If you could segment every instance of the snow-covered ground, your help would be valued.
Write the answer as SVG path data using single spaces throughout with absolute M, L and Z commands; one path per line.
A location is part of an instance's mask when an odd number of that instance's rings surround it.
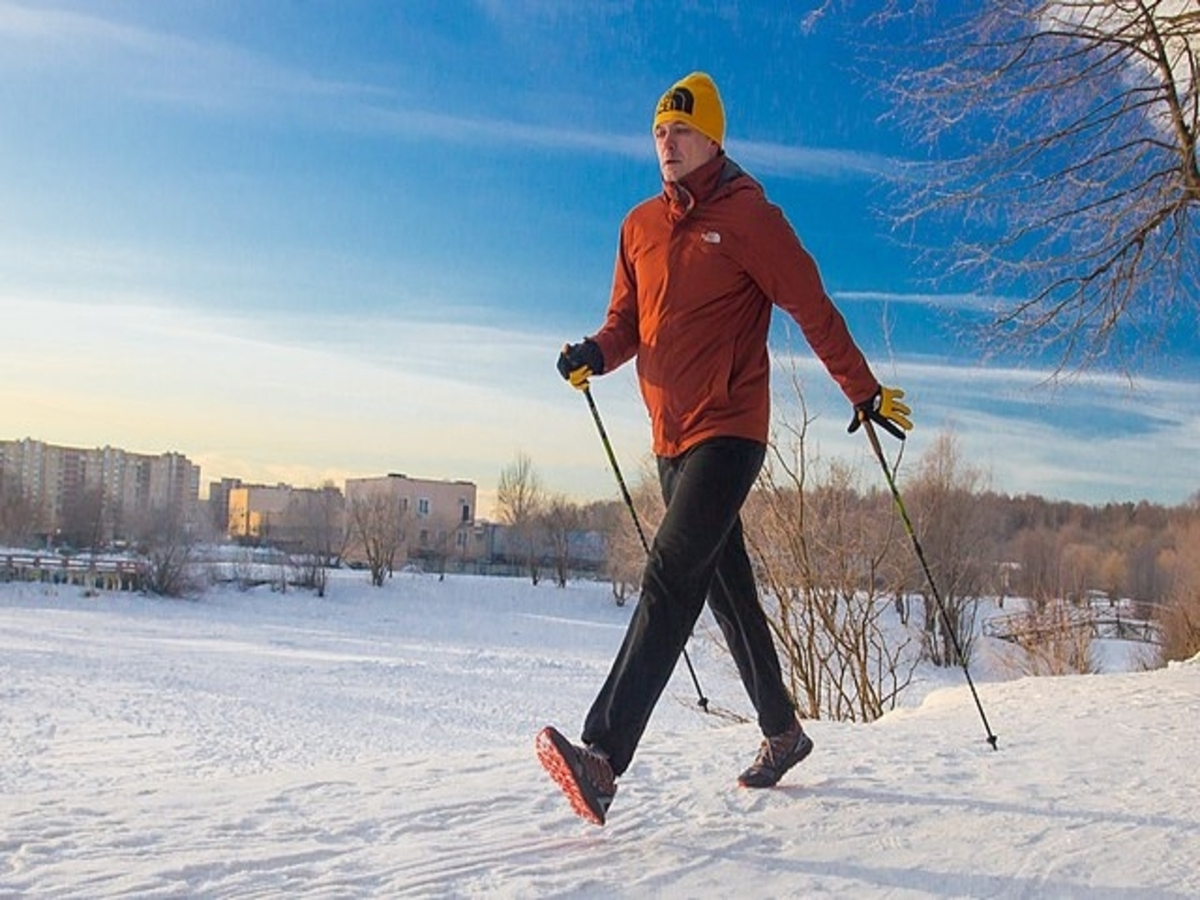
M 573 736 L 618 644 L 631 609 L 615 607 L 605 585 L 538 586 L 515 580 L 399 575 L 380 590 L 350 572 L 338 573 L 325 600 L 300 591 L 214 589 L 196 602 L 111 594 L 88 598 L 76 587 L 0 584 L 0 897 L 541 897 L 1156 898 L 1200 898 L 1200 782 L 1195 765 L 1200 726 L 1200 659 L 1159 671 L 1000 681 L 985 672 L 975 678 L 1000 750 L 992 751 L 960 672 L 924 678 L 907 704 L 872 725 L 811 722 L 816 752 L 774 791 L 740 791 L 733 780 L 758 748 L 757 729 L 702 715 L 682 667 L 659 708 L 602 830 L 578 820 L 535 762 L 532 736 L 547 722 Z M 710 643 L 695 639 L 689 650 L 713 704 L 749 712 L 726 658 Z

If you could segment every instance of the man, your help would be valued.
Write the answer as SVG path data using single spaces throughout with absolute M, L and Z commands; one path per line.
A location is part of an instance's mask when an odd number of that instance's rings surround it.
M 640 599 L 607 679 L 586 718 L 580 747 L 549 726 L 536 737 L 538 758 L 580 816 L 601 825 L 657 700 L 669 679 L 706 599 L 725 637 L 764 736 L 757 758 L 737 779 L 746 788 L 770 787 L 813 749 L 787 691 L 744 541 L 739 513 L 764 461 L 770 414 L 767 334 L 774 304 L 795 318 L 812 348 L 855 408 L 851 431 L 867 416 L 902 439 L 911 425 L 901 391 L 880 386 L 824 289 L 815 265 L 777 206 L 768 202 L 760 185 L 724 154 L 724 110 L 713 79 L 697 71 L 673 85 L 658 103 L 652 127 L 664 192 L 634 207 L 622 224 L 610 304 L 604 324 L 593 336 L 561 350 L 558 371 L 578 389 L 636 356 L 639 382 L 652 427 L 653 443 L 666 510 L 644 569 Z

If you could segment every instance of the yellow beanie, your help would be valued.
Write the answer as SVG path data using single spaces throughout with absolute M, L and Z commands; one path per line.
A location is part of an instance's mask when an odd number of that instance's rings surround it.
M 715 84 L 710 76 L 702 72 L 693 72 L 675 83 L 662 97 L 658 103 L 652 125 L 652 129 L 665 122 L 680 121 L 691 126 L 720 145 L 724 143 L 725 121 L 722 103 Z

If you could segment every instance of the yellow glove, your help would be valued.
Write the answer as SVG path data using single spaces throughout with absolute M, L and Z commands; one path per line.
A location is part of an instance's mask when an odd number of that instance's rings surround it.
M 855 432 L 864 420 L 868 418 L 885 429 L 901 441 L 906 438 L 906 431 L 912 430 L 913 425 L 909 417 L 911 409 L 900 400 L 904 395 L 904 390 L 897 388 L 891 388 L 880 386 L 869 400 L 855 405 L 853 418 L 847 430 L 851 433 Z
M 590 377 L 603 374 L 604 370 L 603 356 L 598 345 L 592 339 L 586 339 L 579 344 L 564 344 L 557 363 L 558 372 L 577 390 L 588 390 Z

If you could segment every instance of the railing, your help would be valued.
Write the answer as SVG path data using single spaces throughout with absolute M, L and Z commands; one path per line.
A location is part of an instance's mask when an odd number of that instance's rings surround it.
M 1087 631 L 1092 638 L 1134 641 L 1155 644 L 1162 644 L 1161 628 L 1155 620 L 1123 613 L 1120 606 L 1065 606 L 1060 614 L 1042 618 L 1036 614 L 1018 613 L 988 618 L 983 624 L 983 635 L 1015 643 L 1035 642 L 1040 638 L 1052 637 L 1065 631 Z
M 0 581 L 24 581 L 75 585 L 95 590 L 140 590 L 144 584 L 146 572 L 144 563 L 136 560 L 84 555 L 70 556 L 48 553 L 22 553 L 0 552 Z

